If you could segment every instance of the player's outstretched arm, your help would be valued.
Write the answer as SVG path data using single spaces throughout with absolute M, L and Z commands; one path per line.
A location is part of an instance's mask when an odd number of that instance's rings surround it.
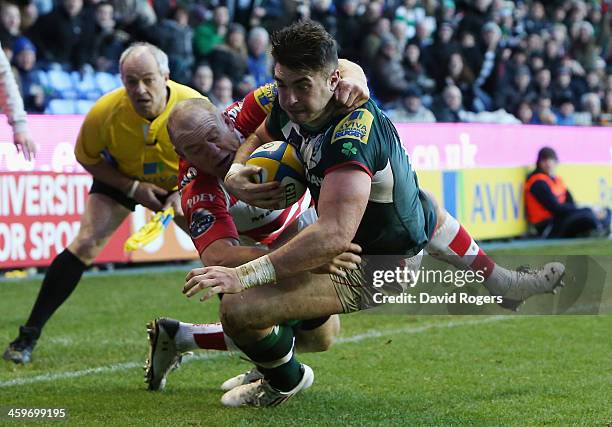
M 284 278 L 292 276 L 300 272 L 311 270 L 331 260 L 341 253 L 351 251 L 351 242 L 355 235 L 367 205 L 370 191 L 371 177 L 363 171 L 349 166 L 330 172 L 324 179 L 319 200 L 319 219 L 312 225 L 303 230 L 285 245 L 269 254 L 235 268 L 215 267 L 207 267 L 195 274 L 190 273 L 187 277 L 183 292 L 190 297 L 201 291 L 205 291 L 202 301 L 219 293 L 237 293 L 254 286 L 271 285 Z
M 277 280 L 294 275 L 300 272 L 310 270 L 324 263 L 328 262 L 341 253 L 351 251 L 351 244 L 366 208 L 370 192 L 371 182 L 370 176 L 362 170 L 348 165 L 327 174 L 323 180 L 318 205 L 319 218 L 314 224 L 308 227 L 285 245 L 268 255 L 275 269 Z
M 250 261 L 266 254 L 268 250 L 262 248 L 246 246 L 240 246 L 238 240 L 226 238 L 222 238 L 213 242 L 200 254 L 200 258 L 204 266 L 214 266 L 235 267 Z M 195 275 L 202 269 L 193 269 Z

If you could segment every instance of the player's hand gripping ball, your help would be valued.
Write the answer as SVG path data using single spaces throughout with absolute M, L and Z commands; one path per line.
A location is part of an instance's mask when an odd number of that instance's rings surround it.
M 285 201 L 281 208 L 285 208 L 297 202 L 302 197 L 306 190 L 306 183 L 304 167 L 300 154 L 293 146 L 283 141 L 274 141 L 262 145 L 252 153 L 246 164 L 248 166 L 256 166 L 261 168 L 259 173 L 253 175 L 252 180 L 256 183 L 265 183 L 273 181 L 279 182 L 285 189 Z

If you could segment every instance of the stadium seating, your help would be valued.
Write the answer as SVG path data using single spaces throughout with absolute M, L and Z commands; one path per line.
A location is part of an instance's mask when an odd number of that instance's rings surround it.
M 65 115 L 68 114 L 77 114 L 77 105 L 75 100 L 71 99 L 52 99 L 49 103 L 45 111 L 45 114 L 61 114 Z
M 93 106 L 95 102 L 95 100 L 77 100 L 76 103 L 76 112 L 77 114 L 81 114 L 86 115 L 89 111 Z
M 120 76 L 108 73 L 89 71 L 82 72 L 76 71 L 68 72 L 62 69 L 58 66 L 53 66 L 47 71 L 39 71 L 38 77 L 49 100 L 48 106 L 45 110 L 45 114 L 86 114 L 97 99 L 104 94 L 121 86 Z
M 78 99 L 78 92 L 74 85 L 73 79 L 69 73 L 60 69 L 52 69 L 46 72 L 49 87 L 46 88 L 51 97 L 51 98 L 60 99 Z
M 97 84 L 94 73 L 90 72 L 81 73 L 76 71 L 72 71 L 71 75 L 74 85 L 77 90 L 79 99 L 94 100 L 98 99 L 103 93 Z
M 103 92 L 101 93 L 106 93 L 117 88 L 121 86 L 121 81 L 119 75 L 114 75 L 109 73 L 101 72 L 95 72 L 95 78 L 98 88 Z

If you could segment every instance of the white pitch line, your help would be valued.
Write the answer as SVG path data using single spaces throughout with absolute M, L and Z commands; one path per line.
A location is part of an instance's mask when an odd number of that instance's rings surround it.
M 518 318 L 518 316 L 494 316 L 486 318 L 461 321 L 452 321 L 444 323 L 433 323 L 420 326 L 411 326 L 400 328 L 385 330 L 371 330 L 364 333 L 346 337 L 342 337 L 336 340 L 335 344 L 339 345 L 349 343 L 354 343 L 369 339 L 401 334 L 416 334 L 425 332 L 434 329 L 446 329 L 472 325 L 477 325 Z M 7 381 L 0 382 L 0 388 L 4 388 L 43 382 L 47 382 L 79 377 L 96 374 L 102 374 L 128 370 L 138 368 L 143 366 L 144 362 L 126 362 L 75 371 L 70 371 L 51 374 L 46 374 L 25 378 L 19 378 Z M 184 359 L 184 364 L 195 360 L 209 360 L 229 356 L 228 352 L 219 352 L 215 353 L 197 353 L 188 358 Z
M 46 374 L 25 378 L 19 378 L 3 382 L 0 382 L 0 388 L 4 388 L 13 386 L 24 385 L 41 382 L 45 382 L 72 378 L 76 378 L 93 374 L 109 373 L 128 370 L 138 368 L 142 368 L 144 361 L 140 362 L 128 362 L 115 364 L 75 371 L 62 372 L 54 374 Z M 204 353 L 194 354 L 185 359 L 183 363 L 204 359 L 208 360 L 226 356 L 229 354 L 220 352 L 218 353 Z
M 515 316 L 509 316 L 499 315 L 482 319 L 478 319 L 461 321 L 452 321 L 439 324 L 437 323 L 427 324 L 420 326 L 413 326 L 401 328 L 385 330 L 371 330 L 364 333 L 348 337 L 340 338 L 335 341 L 335 344 L 353 343 L 372 338 L 383 337 L 400 334 L 415 334 L 425 332 L 432 329 L 445 329 L 471 325 L 476 325 L 512 319 Z

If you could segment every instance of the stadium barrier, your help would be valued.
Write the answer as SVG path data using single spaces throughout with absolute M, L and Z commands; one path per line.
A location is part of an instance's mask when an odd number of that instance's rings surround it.
M 612 130 L 601 128 L 460 124 L 397 124 L 398 130 L 418 174 L 421 185 L 436 195 L 443 205 L 479 240 L 521 236 L 526 230 L 523 207 L 523 180 L 540 147 L 546 145 L 553 147 L 558 153 L 562 164 L 559 171 L 579 203 L 603 206 L 612 206 Z M 26 162 L 16 151 L 12 141 L 12 132 L 5 120 L 0 120 L 0 269 L 48 265 L 56 254 L 62 250 L 78 232 L 78 220 L 83 211 L 91 179 L 74 158 L 73 149 L 83 116 L 29 116 L 29 128 L 40 149 L 35 162 Z M 100 263 L 156 261 L 194 259 L 197 255 L 188 236 L 173 224 L 162 236 L 139 251 L 128 254 L 123 251 L 123 245 L 128 236 L 142 226 L 152 214 L 139 207 L 123 224 L 96 261 Z

